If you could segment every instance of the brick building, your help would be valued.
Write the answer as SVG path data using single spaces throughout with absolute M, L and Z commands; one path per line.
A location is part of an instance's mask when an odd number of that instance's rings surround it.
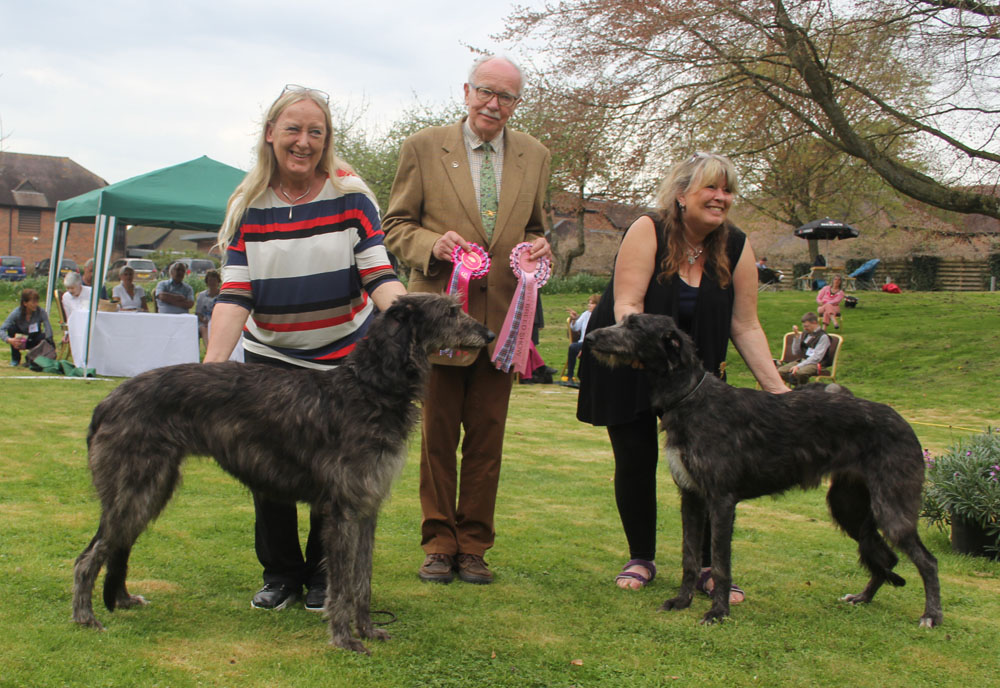
M 571 274 L 584 273 L 599 275 L 609 275 L 613 269 L 614 259 L 625 231 L 648 208 L 609 201 L 591 199 L 584 202 L 584 229 L 585 253 L 572 261 Z M 555 249 L 562 255 L 577 245 L 577 200 L 572 194 L 565 192 L 554 192 L 551 197 L 550 208 L 551 233 L 556 236 L 549 238 Z
M 29 273 L 37 261 L 51 256 L 56 203 L 107 185 L 106 181 L 66 157 L 0 152 L 0 254 L 21 256 Z M 73 223 L 68 233 L 64 256 L 81 264 L 93 255 L 93 224 Z

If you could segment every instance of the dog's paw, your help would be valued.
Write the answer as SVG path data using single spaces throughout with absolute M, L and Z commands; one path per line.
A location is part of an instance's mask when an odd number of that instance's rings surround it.
M 352 637 L 349 636 L 345 638 L 337 637 L 331 639 L 330 644 L 336 647 L 355 652 L 360 654 L 371 655 L 370 650 L 365 646 L 363 642 Z
M 92 615 L 86 616 L 80 616 L 74 615 L 73 621 L 81 626 L 94 629 L 98 631 L 106 631 L 105 627 L 98 621 L 96 617 Z
M 123 595 L 116 598 L 116 608 L 121 609 L 128 609 L 133 607 L 144 606 L 149 604 L 147 600 L 141 595 Z
M 919 628 L 932 628 L 941 625 L 943 619 L 940 615 L 934 616 L 930 616 L 926 615 L 921 617 L 919 624 Z
M 390 634 L 386 631 L 382 629 L 378 628 L 374 628 L 369 632 L 364 637 L 373 639 L 381 641 L 385 641 L 391 638 Z
M 660 607 L 660 611 L 667 611 L 682 610 L 688 608 L 691 604 L 692 596 L 679 595 L 679 596 L 664 601 Z
M 710 625 L 718 622 L 722 622 L 729 615 L 728 610 L 716 609 L 713 606 L 703 617 L 700 622 L 703 625 Z
M 863 594 L 845 594 L 840 600 L 853 605 L 862 604 L 866 604 L 870 602 L 870 598 Z

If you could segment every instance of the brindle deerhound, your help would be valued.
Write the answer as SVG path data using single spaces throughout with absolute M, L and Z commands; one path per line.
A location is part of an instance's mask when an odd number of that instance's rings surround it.
M 477 349 L 493 338 L 489 330 L 464 313 L 459 303 L 451 297 L 417 294 L 400 297 L 392 307 L 378 317 L 343 365 L 328 371 L 286 370 L 255 363 L 184 364 L 150 371 L 123 383 L 95 408 L 88 434 L 89 462 L 102 508 L 98 531 L 75 563 L 73 617 L 78 624 L 102 629 L 92 610 L 92 589 L 102 565 L 107 563 L 103 597 L 108 610 L 146 604 L 143 598 L 126 592 L 127 561 L 135 540 L 166 505 L 179 482 L 181 463 L 188 454 L 211 456 L 226 471 L 252 489 L 281 500 L 307 502 L 325 515 L 323 542 L 327 574 L 327 606 L 332 645 L 360 652 L 369 652 L 363 643 L 351 636 L 352 617 L 360 638 L 388 639 L 386 632 L 374 628 L 369 613 L 372 552 L 377 512 L 405 461 L 407 436 L 419 416 L 413 402 L 421 395 L 429 370 L 428 353 L 446 349 Z
M 833 518 L 842 529 L 859 543 L 860 562 L 872 575 L 863 592 L 842 598 L 851 603 L 869 603 L 885 581 L 899 587 L 906 582 L 891 570 L 899 560 L 880 533 L 912 559 L 924 582 L 925 608 L 919 626 L 932 627 L 943 622 L 936 559 L 923 545 L 917 533 L 924 469 L 921 446 L 909 425 L 890 407 L 855 397 L 838 385 L 814 384 L 793 393 L 777 395 L 750 389 L 732 387 L 703 370 L 691 340 L 669 317 L 644 314 L 628 316 L 621 324 L 588 333 L 587 344 L 597 359 L 611 366 L 634 365 L 642 367 L 650 383 L 652 404 L 666 434 L 666 452 L 671 472 L 680 490 L 683 531 L 683 576 L 678 596 L 664 601 L 661 610 L 688 608 L 699 578 L 701 546 L 706 512 L 711 524 L 713 604 L 701 621 L 708 624 L 728 615 L 731 580 L 731 541 L 735 505 L 742 500 L 782 492 L 792 487 L 815 488 L 826 474 L 832 477 L 827 499 Z

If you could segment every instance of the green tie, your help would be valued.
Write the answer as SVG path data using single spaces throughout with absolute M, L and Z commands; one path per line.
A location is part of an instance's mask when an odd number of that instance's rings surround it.
M 495 224 L 498 205 L 496 177 L 491 153 L 493 149 L 489 142 L 485 142 L 481 145 L 484 152 L 484 159 L 480 173 L 480 206 L 482 223 L 488 239 L 491 240 Z

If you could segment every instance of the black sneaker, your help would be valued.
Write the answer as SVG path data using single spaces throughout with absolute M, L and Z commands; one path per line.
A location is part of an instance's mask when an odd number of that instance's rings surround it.
M 263 588 L 256 593 L 252 600 L 251 604 L 252 608 L 272 610 L 281 610 L 294 603 L 299 599 L 299 591 L 297 587 L 288 584 L 274 583 L 266 583 Z
M 325 607 L 326 591 L 325 586 L 316 586 L 307 589 L 304 604 L 304 608 L 309 611 L 318 612 L 323 612 Z

